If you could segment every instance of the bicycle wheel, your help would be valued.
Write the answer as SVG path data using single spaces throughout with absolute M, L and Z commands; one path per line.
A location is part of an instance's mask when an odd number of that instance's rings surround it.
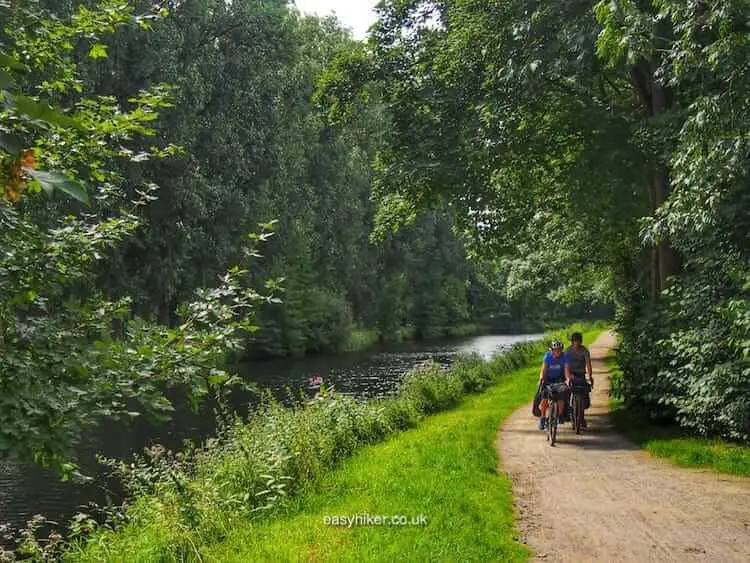
M 583 396 L 579 393 L 575 393 L 573 396 L 573 421 L 574 427 L 576 434 L 580 434 L 581 432 L 583 420 Z
M 558 408 L 556 399 L 552 399 L 548 408 L 548 419 L 547 423 L 548 433 L 548 441 L 550 442 L 550 446 L 554 446 L 556 438 L 558 421 Z

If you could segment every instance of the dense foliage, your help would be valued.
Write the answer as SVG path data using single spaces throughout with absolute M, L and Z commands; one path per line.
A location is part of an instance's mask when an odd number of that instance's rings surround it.
M 67 21 L 40 18 L 36 12 L 17 7 L 0 7 L 7 20 L 0 61 L 3 83 L 0 103 L 1 179 L 6 191 L 0 206 L 3 251 L 0 261 L 0 402 L 0 458 L 22 458 L 70 472 L 74 446 L 88 428 L 104 418 L 124 418 L 145 414 L 160 418 L 173 408 L 165 393 L 172 386 L 185 391 L 194 402 L 231 378 L 224 370 L 226 352 L 240 348 L 247 333 L 254 331 L 253 309 L 266 298 L 249 286 L 249 273 L 243 266 L 228 269 L 215 289 L 198 290 L 180 309 L 181 324 L 173 328 L 149 323 L 135 315 L 128 297 L 109 299 L 95 282 L 98 266 L 109 251 L 136 234 L 141 221 L 136 210 L 152 198 L 149 186 L 141 186 L 138 199 L 131 199 L 124 190 L 119 161 L 139 162 L 142 154 L 129 147 L 135 138 L 155 135 L 150 125 L 159 110 L 169 105 L 165 87 L 156 84 L 119 103 L 114 98 L 89 95 L 79 78 L 73 54 L 79 44 L 92 43 L 88 56 L 101 57 L 100 37 L 120 27 L 138 23 L 146 27 L 155 15 L 137 16 L 126 2 L 106 1 L 97 12 L 82 7 Z M 144 154 L 160 159 L 175 151 L 170 147 L 154 145 Z M 249 240 L 238 258 L 248 259 L 253 252 Z M 70 196 L 82 203 L 89 206 L 71 203 Z M 255 238 L 268 238 L 265 231 Z
M 655 416 L 676 416 L 682 425 L 696 431 L 747 440 L 750 436 L 750 418 L 741 404 L 750 391 L 750 347 L 748 225 L 748 141 L 750 137 L 748 74 L 748 0 L 706 2 L 606 0 L 545 3 L 522 0 L 386 0 L 378 6 L 379 19 L 366 46 L 341 55 L 323 78 L 318 96 L 333 122 L 345 122 L 358 114 L 362 101 L 380 96 L 392 121 L 377 155 L 376 196 L 380 204 L 375 228 L 383 232 L 408 223 L 426 209 L 447 208 L 481 253 L 509 267 L 508 291 L 547 295 L 563 301 L 582 297 L 617 300 L 625 375 L 619 387 L 629 405 L 645 407 Z
M 384 340 L 459 334 L 480 323 L 506 329 L 587 311 L 584 302 L 572 307 L 550 307 L 550 299 L 532 299 L 525 286 L 531 277 L 519 264 L 501 260 L 471 265 L 454 216 L 436 208 L 397 233 L 385 232 L 376 219 L 376 203 L 370 198 L 376 152 L 393 134 L 391 109 L 377 96 L 362 101 L 347 123 L 335 123 L 312 99 L 318 79 L 336 59 L 359 48 L 333 19 L 302 17 L 283 0 L 265 2 L 210 0 L 167 2 L 112 0 L 28 0 L 0 4 L 0 178 L 3 184 L 0 329 L 2 399 L 0 457 L 19 457 L 70 470 L 71 449 L 86 429 L 104 417 L 167 416 L 172 406 L 164 394 L 170 386 L 186 390 L 193 403 L 230 377 L 225 371 L 226 355 L 285 355 L 352 347 L 352 328 L 368 329 Z M 260 229 L 264 245 L 260 257 L 246 233 Z M 283 301 L 266 297 L 281 288 L 265 280 L 283 280 Z M 517 280 L 515 291 L 507 291 L 505 280 Z M 249 258 L 256 258 L 252 274 L 246 269 Z M 373 226 L 379 226 L 377 241 L 370 237 Z

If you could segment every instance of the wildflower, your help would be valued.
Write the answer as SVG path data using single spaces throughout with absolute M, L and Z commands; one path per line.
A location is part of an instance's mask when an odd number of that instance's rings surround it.
M 26 187 L 26 178 L 23 168 L 34 168 L 35 163 L 33 150 L 25 150 L 19 158 L 11 162 L 9 178 L 4 187 L 4 198 L 8 201 L 15 203 L 19 201 Z

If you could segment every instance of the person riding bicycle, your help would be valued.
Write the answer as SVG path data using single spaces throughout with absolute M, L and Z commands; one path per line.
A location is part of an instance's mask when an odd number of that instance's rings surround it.
M 589 350 L 583 344 L 583 338 L 581 332 L 575 332 L 570 336 L 571 346 L 565 351 L 565 363 L 568 370 L 568 379 L 571 383 L 572 393 L 585 393 L 585 408 L 590 407 L 590 391 L 593 386 L 592 368 Z M 582 422 L 582 428 L 586 427 L 585 417 Z
M 569 373 L 566 369 L 567 366 L 562 343 L 558 341 L 553 341 L 549 347 L 549 351 L 545 354 L 542 366 L 540 372 L 539 382 L 542 389 L 542 395 L 543 399 L 540 404 L 541 418 L 540 416 L 538 426 L 540 430 L 544 430 L 546 422 L 546 415 L 549 399 L 554 399 L 558 401 L 558 413 L 563 413 L 569 397 L 569 388 L 566 383 Z

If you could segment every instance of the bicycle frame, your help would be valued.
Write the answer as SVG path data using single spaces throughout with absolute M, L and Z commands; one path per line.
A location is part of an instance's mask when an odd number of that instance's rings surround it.
M 557 399 L 549 399 L 547 409 L 547 439 L 550 443 L 550 446 L 554 446 L 556 440 L 558 421 L 558 403 Z

